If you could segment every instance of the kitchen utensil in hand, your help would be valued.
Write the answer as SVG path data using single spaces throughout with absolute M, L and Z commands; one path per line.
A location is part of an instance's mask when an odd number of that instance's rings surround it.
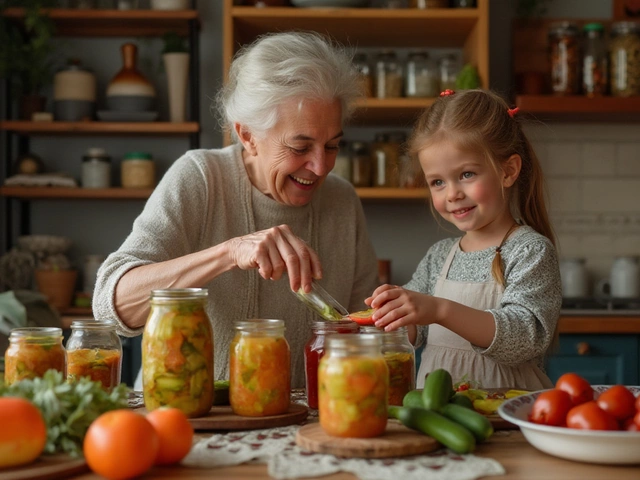
M 348 311 L 333 297 L 314 280 L 312 283 L 312 289 L 308 294 L 301 288 L 297 291 L 293 293 L 311 310 L 327 321 L 337 321 L 348 315 Z

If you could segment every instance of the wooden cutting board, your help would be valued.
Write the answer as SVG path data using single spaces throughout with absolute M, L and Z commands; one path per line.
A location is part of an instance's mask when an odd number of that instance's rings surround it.
M 210 411 L 206 416 L 195 418 L 190 418 L 189 421 L 195 430 L 246 430 L 281 427 L 299 423 L 306 419 L 308 415 L 308 407 L 301 405 L 292 403 L 289 408 L 288 412 L 283 414 L 263 417 L 250 417 L 240 416 L 234 413 L 230 406 L 213 406 Z M 146 413 L 145 408 L 135 409 L 140 413 Z
M 74 458 L 67 455 L 43 455 L 34 462 L 24 466 L 0 470 L 0 480 L 47 480 L 62 479 L 83 473 L 90 469 L 83 458 Z
M 438 449 L 441 445 L 433 438 L 410 429 L 404 426 L 395 420 L 389 420 L 384 434 L 378 437 L 368 438 L 346 438 L 332 437 L 325 433 L 319 423 L 310 423 L 300 428 L 296 436 L 296 444 L 304 449 L 319 453 L 332 454 L 340 457 L 355 458 L 383 458 L 421 454 Z

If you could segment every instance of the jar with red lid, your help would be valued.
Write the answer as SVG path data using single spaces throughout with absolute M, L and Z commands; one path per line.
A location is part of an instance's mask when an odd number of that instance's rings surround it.
M 318 367 L 320 360 L 324 354 L 326 336 L 331 334 L 352 333 L 358 333 L 359 329 L 359 325 L 353 321 L 347 320 L 342 321 L 334 321 L 330 322 L 322 321 L 315 322 L 312 326 L 312 336 L 305 346 L 304 354 L 305 364 L 306 392 L 308 408 L 318 409 Z

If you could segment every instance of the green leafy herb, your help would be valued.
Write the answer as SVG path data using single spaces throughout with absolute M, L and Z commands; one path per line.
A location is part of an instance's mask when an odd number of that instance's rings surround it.
M 109 392 L 103 388 L 100 382 L 91 381 L 87 376 L 70 383 L 66 382 L 61 373 L 55 370 L 49 370 L 40 378 L 22 380 L 9 386 L 0 384 L 0 396 L 9 396 L 26 398 L 34 403 L 42 412 L 47 428 L 47 443 L 45 447 L 45 453 L 65 452 L 75 456 L 82 455 L 82 443 L 87 430 L 92 422 L 103 413 L 108 411 L 127 407 L 127 396 L 129 389 L 125 384 L 120 384 Z

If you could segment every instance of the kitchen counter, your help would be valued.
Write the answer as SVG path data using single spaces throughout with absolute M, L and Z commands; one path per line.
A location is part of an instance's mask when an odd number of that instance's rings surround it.
M 579 333 L 600 334 L 623 333 L 635 334 L 640 333 L 640 312 L 636 311 L 629 311 L 619 310 L 612 311 L 602 310 L 569 310 L 561 312 L 559 331 L 562 334 L 575 334 Z
M 519 430 L 512 431 L 499 431 L 485 444 L 479 445 L 475 453 L 480 456 L 490 457 L 501 463 L 506 471 L 506 475 L 483 477 L 483 479 L 507 479 L 522 480 L 559 479 L 600 480 L 604 478 L 614 478 L 618 480 L 635 480 L 640 478 L 640 466 L 615 466 L 597 465 L 575 462 L 554 457 L 541 452 L 529 445 Z M 193 469 L 181 467 L 156 467 L 140 478 L 185 478 L 197 480 L 208 480 L 212 478 L 219 478 L 227 480 L 258 480 L 269 479 L 266 464 L 246 464 L 238 466 L 215 469 Z M 342 473 L 317 478 L 329 480 L 357 480 L 353 474 Z M 100 476 L 90 473 L 71 477 L 75 480 L 100 480 Z

